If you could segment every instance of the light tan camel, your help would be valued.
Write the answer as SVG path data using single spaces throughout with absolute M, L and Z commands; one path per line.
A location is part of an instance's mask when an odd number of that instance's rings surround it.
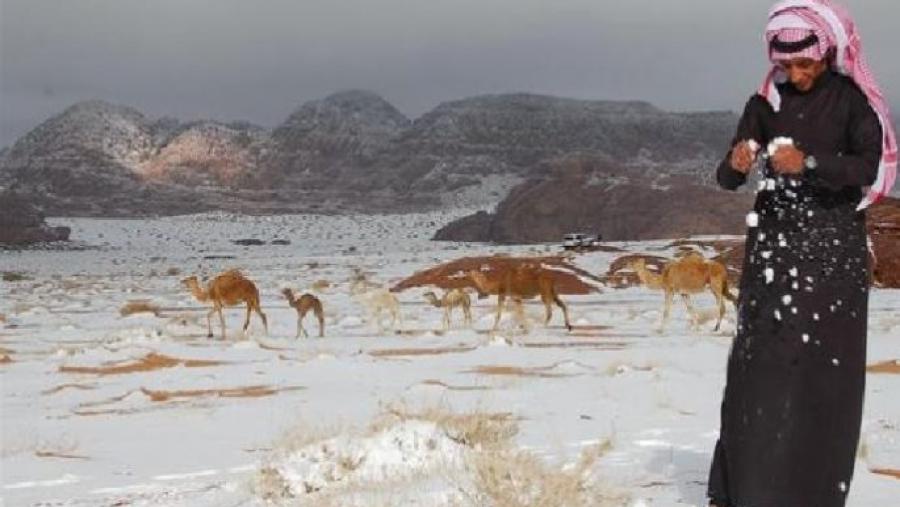
M 718 311 L 718 316 L 714 330 L 718 331 L 725 312 L 725 298 L 736 305 L 736 297 L 729 291 L 726 267 L 718 261 L 705 259 L 701 254 L 694 252 L 666 265 L 661 276 L 661 282 L 665 295 L 664 311 L 660 329 L 664 328 L 669 318 L 673 298 L 676 293 L 681 295 L 693 322 L 696 322 L 696 313 L 691 303 L 690 295 L 703 292 L 709 288 L 716 300 Z
M 218 275 L 209 282 L 206 289 L 201 287 L 197 276 L 191 276 L 182 280 L 182 284 L 186 286 L 197 300 L 202 303 L 212 302 L 213 307 L 207 315 L 208 329 L 208 337 L 213 337 L 211 325 L 211 317 L 213 313 L 218 313 L 222 330 L 222 339 L 226 340 L 226 329 L 224 316 L 222 311 L 224 307 L 233 306 L 246 302 L 246 315 L 243 330 L 245 334 L 249 325 L 251 311 L 255 311 L 260 316 L 267 335 L 268 331 L 266 315 L 261 310 L 258 290 L 254 283 L 245 277 L 240 271 L 235 269 L 223 272 Z
M 399 301 L 396 296 L 384 287 L 374 285 L 370 282 L 363 280 L 357 280 L 352 283 L 350 288 L 351 296 L 366 308 L 370 322 L 374 322 L 380 330 L 383 330 L 382 312 L 386 312 L 390 315 L 391 319 L 390 327 L 396 330 L 398 323 L 402 325 L 402 321 L 399 310 Z
M 497 312 L 493 328 L 495 331 L 499 324 L 505 300 L 508 296 L 517 300 L 529 299 L 539 296 L 544 305 L 546 314 L 545 326 L 550 322 L 552 315 L 552 309 L 551 304 L 555 304 L 562 309 L 566 328 L 571 331 L 572 327 L 569 321 L 567 307 L 559 298 L 552 275 L 544 269 L 537 266 L 518 266 L 503 270 L 497 277 L 489 278 L 483 271 L 473 270 L 468 270 L 467 275 L 475 285 L 479 292 L 498 295 Z
M 439 300 L 433 291 L 426 292 L 423 296 L 432 305 L 438 308 L 444 308 L 443 321 L 444 329 L 449 329 L 451 324 L 452 309 L 459 307 L 462 309 L 464 316 L 464 323 L 467 327 L 471 325 L 471 299 L 468 293 L 464 289 L 458 288 L 454 288 L 444 293 Z
M 312 311 L 318 321 L 319 327 L 319 338 L 324 337 L 324 317 L 323 306 L 320 299 L 314 295 L 307 293 L 302 294 L 299 298 L 296 298 L 293 292 L 290 288 L 283 288 L 282 293 L 288 302 L 288 304 L 296 310 L 298 315 L 296 336 L 298 339 L 301 335 L 309 337 L 302 324 L 303 319 L 308 312 Z

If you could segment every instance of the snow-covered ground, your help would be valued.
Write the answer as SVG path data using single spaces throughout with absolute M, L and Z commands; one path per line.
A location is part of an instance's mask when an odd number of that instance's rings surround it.
M 12 505 L 260 505 L 286 497 L 290 505 L 483 505 L 486 476 L 472 470 L 493 451 L 453 432 L 452 416 L 478 414 L 510 424 L 512 448 L 498 460 L 512 467 L 523 456 L 537 457 L 561 475 L 574 469 L 610 498 L 608 505 L 699 506 L 703 503 L 707 468 L 718 428 L 718 411 L 733 324 L 733 307 L 720 333 L 711 331 L 712 322 L 693 332 L 680 306 L 664 332 L 657 332 L 662 295 L 643 288 L 609 289 L 587 296 L 565 296 L 576 330 L 567 334 L 557 311 L 549 329 L 539 325 L 543 309 L 535 302 L 525 306 L 533 330 L 523 334 L 510 318 L 492 335 L 493 300 L 476 300 L 473 328 L 465 328 L 455 316 L 450 332 L 441 332 L 441 311 L 423 301 L 424 288 L 401 292 L 402 332 L 379 331 L 348 292 L 351 276 L 360 269 L 375 281 L 391 285 L 417 271 L 466 255 L 549 253 L 557 249 L 551 245 L 507 247 L 429 242 L 435 229 L 469 209 L 455 214 L 347 217 L 298 216 L 246 217 L 217 214 L 147 220 L 53 220 L 73 228 L 72 237 L 96 247 L 78 251 L 0 252 L 0 271 L 21 272 L 27 279 L 0 284 L 0 382 L 2 386 L 1 504 Z M 871 373 L 868 378 L 862 444 L 848 505 L 859 507 L 897 504 L 900 481 L 876 470 L 900 470 L 900 375 Z M 228 340 L 206 338 L 205 311 L 178 282 L 189 274 L 209 275 L 237 266 L 258 284 L 269 323 L 268 337 L 253 315 L 248 339 L 241 339 L 242 308 L 227 311 Z M 870 309 L 869 364 L 900 359 L 900 292 L 874 289 Z M 326 338 L 295 339 L 296 314 L 279 293 L 284 286 L 306 292 L 319 281 L 326 318 Z M 598 275 L 617 254 L 596 252 L 577 257 L 576 264 Z M 121 307 L 133 300 L 145 300 L 160 312 L 120 316 Z M 662 242 L 619 244 L 628 251 L 667 254 Z M 575 463 L 581 453 L 601 443 L 607 448 L 583 471 Z M 230 240 L 257 237 L 268 244 L 242 248 Z M 703 296 L 695 303 L 710 311 L 713 297 Z

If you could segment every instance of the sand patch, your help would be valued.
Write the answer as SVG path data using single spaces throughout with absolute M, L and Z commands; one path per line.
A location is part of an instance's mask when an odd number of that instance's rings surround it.
M 455 391 L 477 391 L 490 390 L 490 387 L 486 386 L 455 386 L 447 384 L 442 381 L 434 379 L 426 379 L 420 383 L 424 385 L 437 386 L 442 387 L 448 390 Z
M 557 366 L 543 367 L 524 367 L 505 365 L 481 365 L 469 370 L 462 371 L 465 373 L 471 373 L 484 375 L 503 376 L 531 377 L 548 378 L 560 378 L 577 376 L 577 374 L 562 373 L 551 371 Z
M 602 350 L 622 350 L 629 346 L 629 343 L 617 341 L 606 341 L 587 340 L 583 341 L 567 341 L 529 342 L 524 342 L 517 344 L 526 348 L 586 348 Z M 601 337 L 598 335 L 584 335 L 582 336 Z
M 871 472 L 879 475 L 891 477 L 895 479 L 900 479 L 900 469 L 892 469 L 876 468 L 874 469 L 870 469 Z
M 46 395 L 50 395 L 58 393 L 68 389 L 83 390 L 91 390 L 96 389 L 96 385 L 89 385 L 81 384 L 72 383 L 68 384 L 62 384 L 50 389 L 45 390 L 40 393 Z
M 476 346 L 461 346 L 459 347 L 447 347 L 425 348 L 409 348 L 381 349 L 373 350 L 368 352 L 369 356 L 378 357 L 417 356 L 430 355 L 439 355 L 468 352 L 476 349 Z
M 900 374 L 900 361 L 896 360 L 891 361 L 887 361 L 869 365 L 866 369 L 868 373 L 879 374 Z
M 152 402 L 163 404 L 155 406 L 161 408 L 177 406 L 192 399 L 201 398 L 256 398 L 270 396 L 283 392 L 302 390 L 306 388 L 301 386 L 275 387 L 260 385 L 240 387 L 184 390 L 159 390 L 143 388 L 136 390 L 129 391 L 121 395 L 97 401 L 81 403 L 72 413 L 79 416 L 114 415 L 125 415 L 154 410 L 143 403 L 145 398 Z M 125 407 L 121 406 L 109 408 L 94 408 L 107 406 L 127 402 L 130 406 Z M 138 405 L 134 406 L 135 401 Z
M 2 354 L 4 355 L 0 355 L 0 364 L 10 364 L 14 362 L 12 358 L 8 355 Z
M 90 460 L 90 458 L 86 456 L 77 455 L 58 452 L 36 450 L 34 454 L 38 457 L 43 458 L 75 459 L 80 460 Z
M 141 388 L 141 392 L 149 397 L 152 402 L 164 402 L 176 399 L 182 399 L 202 397 L 248 398 L 252 398 L 268 396 L 281 392 L 301 390 L 306 388 L 299 386 L 295 386 L 280 388 L 275 388 L 268 386 L 257 385 L 237 388 L 190 390 L 176 390 L 172 391 L 164 390 L 154 390 Z
M 179 359 L 156 353 L 150 353 L 138 360 L 124 363 L 114 363 L 107 365 L 94 367 L 86 366 L 59 366 L 60 373 L 80 373 L 104 375 L 112 375 L 151 371 L 179 366 L 190 367 L 207 367 L 223 365 L 228 363 L 221 361 Z

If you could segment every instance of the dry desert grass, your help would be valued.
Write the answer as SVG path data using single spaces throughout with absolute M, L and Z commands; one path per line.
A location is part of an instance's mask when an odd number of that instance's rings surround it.
M 132 315 L 142 313 L 149 313 L 159 317 L 160 308 L 156 305 L 152 304 L 149 300 L 133 300 L 127 302 L 120 310 L 119 312 L 122 317 L 126 317 Z

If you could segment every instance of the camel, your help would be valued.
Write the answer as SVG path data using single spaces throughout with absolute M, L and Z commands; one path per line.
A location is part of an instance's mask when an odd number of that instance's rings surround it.
M 319 338 L 324 337 L 324 316 L 322 303 L 319 298 L 311 294 L 307 293 L 302 294 L 299 298 L 295 298 L 293 291 L 289 288 L 283 288 L 282 293 L 288 302 L 288 304 L 296 310 L 298 315 L 297 322 L 297 328 L 296 339 L 302 335 L 308 338 L 308 334 L 302 324 L 303 319 L 309 311 L 313 312 L 319 324 Z
M 679 259 L 668 263 L 660 275 L 648 271 L 641 258 L 631 264 L 641 280 L 648 288 L 663 290 L 665 294 L 664 309 L 660 330 L 664 329 L 669 317 L 672 301 L 676 293 L 681 295 L 692 321 L 697 323 L 697 314 L 692 305 L 690 295 L 703 292 L 709 288 L 716 300 L 718 311 L 718 316 L 714 330 L 719 331 L 725 311 L 725 298 L 736 305 L 736 299 L 728 287 L 727 271 L 724 265 L 718 261 L 705 259 L 701 253 L 692 252 Z
M 209 282 L 206 289 L 201 287 L 197 276 L 191 276 L 182 280 L 182 284 L 186 286 L 197 300 L 202 303 L 212 302 L 213 307 L 207 315 L 208 331 L 208 337 L 212 339 L 211 317 L 213 313 L 218 313 L 222 330 L 222 339 L 226 340 L 226 329 L 224 316 L 222 310 L 225 307 L 238 305 L 242 302 L 246 303 L 246 316 L 243 328 L 245 335 L 249 324 L 251 311 L 255 311 L 260 317 L 263 323 L 266 334 L 268 334 L 267 319 L 260 307 L 258 290 L 254 283 L 245 277 L 239 270 L 233 269 L 219 274 Z
M 549 324 L 552 316 L 552 304 L 554 303 L 562 309 L 566 328 L 571 332 L 572 326 L 569 321 L 567 307 L 559 297 L 551 274 L 538 266 L 520 266 L 510 268 L 501 272 L 499 276 L 490 280 L 484 272 L 476 270 L 468 270 L 467 275 L 479 292 L 489 294 L 497 294 L 498 298 L 497 312 L 494 324 L 493 330 L 497 329 L 501 316 L 503 306 L 506 298 L 510 297 L 516 300 L 529 299 L 540 296 L 545 308 L 546 316 L 544 324 Z
M 464 289 L 458 288 L 454 288 L 444 293 L 441 299 L 438 299 L 435 293 L 431 291 L 427 292 L 422 296 L 433 306 L 444 309 L 443 319 L 444 329 L 449 329 L 451 324 L 451 315 L 452 311 L 455 307 L 459 307 L 463 310 L 465 326 L 471 325 L 471 299 L 468 293 Z
M 385 288 L 364 280 L 357 279 L 352 283 L 350 288 L 351 296 L 367 309 L 369 321 L 374 321 L 380 330 L 382 330 L 382 312 L 388 312 L 391 317 L 391 328 L 396 329 L 397 325 L 402 322 L 399 310 L 399 301 L 395 295 Z

